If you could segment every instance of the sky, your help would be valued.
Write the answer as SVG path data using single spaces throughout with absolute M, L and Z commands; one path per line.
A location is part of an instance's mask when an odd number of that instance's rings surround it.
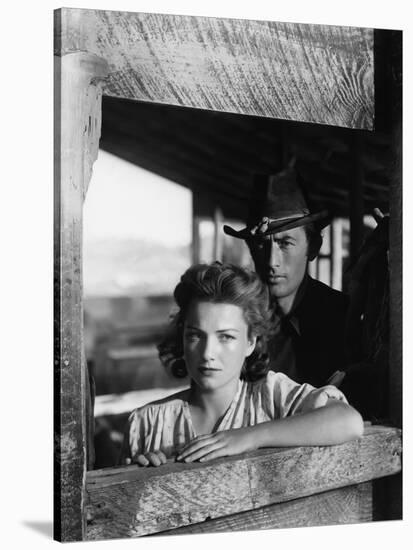
M 93 168 L 93 173 L 84 204 L 84 243 L 110 238 L 131 238 L 152 240 L 169 246 L 189 244 L 191 239 L 192 195 L 188 189 L 121 159 L 104 151 L 100 150 Z

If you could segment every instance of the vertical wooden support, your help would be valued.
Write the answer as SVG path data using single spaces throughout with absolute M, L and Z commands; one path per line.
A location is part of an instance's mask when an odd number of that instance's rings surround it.
M 337 218 L 332 221 L 331 228 L 331 267 L 332 287 L 337 290 L 342 290 L 342 260 L 343 256 L 342 233 L 342 218 Z
M 398 427 L 402 427 L 402 31 L 375 30 L 374 38 L 375 52 L 376 128 L 391 134 L 391 168 L 389 174 L 390 195 L 389 218 L 389 279 L 390 283 L 389 316 L 390 344 L 388 378 L 388 412 L 391 422 Z M 402 519 L 402 477 L 401 473 L 394 476 L 387 477 L 375 483 L 374 490 L 375 514 L 374 520 Z
M 217 206 L 215 206 L 214 211 L 214 237 L 213 256 L 213 260 L 222 261 L 223 253 L 223 239 L 224 235 L 222 227 L 223 227 L 223 217 L 222 210 Z
M 362 149 L 362 137 L 356 132 L 350 136 L 349 191 L 350 232 L 350 257 L 352 262 L 357 255 L 363 242 L 364 232 L 364 227 L 363 223 L 364 211 L 363 186 L 363 169 L 361 161 Z
M 55 329 L 54 394 L 55 485 L 54 490 L 55 527 L 54 536 L 61 541 L 83 540 L 85 521 L 83 511 L 83 498 L 85 489 L 87 420 L 86 416 L 87 386 L 85 361 L 83 349 L 82 268 L 82 206 L 92 171 L 93 163 L 97 156 L 101 125 L 101 100 L 103 79 L 107 74 L 107 63 L 94 55 L 79 52 L 55 57 L 55 231 L 54 239 L 55 252 Z
M 192 193 L 192 241 L 191 245 L 192 255 L 192 263 L 199 263 L 200 259 L 200 245 L 201 247 L 200 238 L 200 218 L 198 210 L 198 204 L 199 200 L 196 192 Z

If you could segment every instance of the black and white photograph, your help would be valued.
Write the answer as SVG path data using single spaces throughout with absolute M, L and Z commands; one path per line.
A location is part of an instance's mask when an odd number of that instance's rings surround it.
M 251 9 L 168 7 L 96 3 L 49 9 L 52 58 L 49 97 L 52 157 L 50 165 L 52 249 L 50 362 L 50 451 L 47 460 L 36 457 L 43 446 L 37 415 L 45 404 L 39 391 L 43 374 L 22 376 L 18 387 L 28 386 L 38 405 L 31 406 L 22 395 L 12 408 L 27 407 L 24 421 L 15 420 L 18 438 L 28 440 L 20 457 L 23 476 L 33 454 L 33 489 L 22 480 L 21 487 L 36 496 L 43 466 L 50 472 L 50 522 L 27 518 L 19 521 L 36 535 L 64 542 L 137 544 L 220 544 L 255 543 L 299 546 L 334 539 L 340 549 L 346 533 L 378 535 L 387 525 L 394 535 L 406 525 L 406 384 L 403 334 L 407 334 L 402 297 L 404 224 L 409 212 L 404 203 L 403 166 L 405 75 L 405 25 L 376 22 L 373 9 L 362 17 L 313 17 L 305 10 L 293 16 Z M 33 323 L 27 320 L 29 340 L 13 354 L 31 352 Z M 36 265 L 36 247 L 26 246 L 26 265 Z M 30 362 L 30 368 L 44 370 L 44 362 Z
M 402 519 L 401 460 L 401 156 L 402 34 L 400 30 L 99 10 L 63 8 L 55 11 L 55 481 L 55 539 L 64 541 L 91 540 L 345 524 Z

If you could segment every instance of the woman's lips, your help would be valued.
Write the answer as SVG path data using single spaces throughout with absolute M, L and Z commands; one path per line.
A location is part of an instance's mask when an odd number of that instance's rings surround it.
M 212 374 L 216 372 L 220 372 L 222 370 L 220 369 L 204 366 L 200 366 L 198 370 L 203 374 Z

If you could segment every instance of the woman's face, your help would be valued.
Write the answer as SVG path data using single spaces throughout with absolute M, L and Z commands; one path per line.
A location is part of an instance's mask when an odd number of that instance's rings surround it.
M 248 338 L 248 327 L 241 308 L 232 304 L 207 302 L 194 300 L 190 305 L 187 311 L 184 327 L 184 356 L 189 376 L 202 389 L 208 391 L 214 390 L 238 381 L 244 361 L 254 350 L 256 338 Z

